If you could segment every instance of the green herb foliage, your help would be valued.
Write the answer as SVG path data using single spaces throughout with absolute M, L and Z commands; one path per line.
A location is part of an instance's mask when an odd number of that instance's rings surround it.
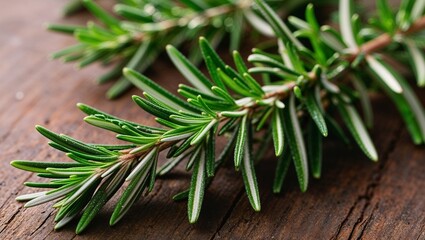
M 78 67 L 84 67 L 96 62 L 107 64 L 113 63 L 116 67 L 98 78 L 98 83 L 104 83 L 115 79 L 119 79 L 110 89 L 107 93 L 107 98 L 115 98 L 119 96 L 132 86 L 131 82 L 122 76 L 122 68 L 127 67 L 142 72 L 149 68 L 155 60 L 163 51 L 167 44 L 171 44 L 176 47 L 181 47 L 185 42 L 194 45 L 193 39 L 203 36 L 215 47 L 228 37 L 230 50 L 237 50 L 248 26 L 266 36 L 273 36 L 273 31 L 261 17 L 256 9 L 252 7 L 252 0 L 210 0 L 206 1 L 192 0 L 181 0 L 177 1 L 163 0 L 124 0 L 115 5 L 113 10 L 117 17 L 111 14 L 92 0 L 73 0 L 65 9 L 66 15 L 84 7 L 96 17 L 97 22 L 88 22 L 87 26 L 79 26 L 52 24 L 47 27 L 51 30 L 74 35 L 78 43 L 52 54 L 53 59 L 61 59 L 65 62 L 77 62 Z M 269 0 L 274 9 L 284 8 L 285 12 L 289 12 L 294 8 L 306 2 L 306 0 L 291 0 L 279 5 L 277 1 Z M 202 58 L 199 51 L 191 51 L 189 58 L 191 62 L 198 63 Z
M 271 138 L 277 162 L 273 192 L 281 192 L 286 173 L 292 164 L 295 168 L 301 191 L 307 191 L 310 173 L 316 178 L 321 177 L 322 161 L 322 142 L 328 135 L 328 131 L 341 137 L 345 141 L 347 137 L 339 124 L 330 113 L 339 113 L 343 125 L 366 156 L 376 162 L 379 157 L 366 127 L 371 125 L 372 113 L 365 89 L 373 81 L 389 96 L 399 110 L 415 144 L 425 143 L 425 114 L 422 106 L 404 77 L 386 62 L 387 58 L 403 53 L 412 58 L 412 69 L 417 73 L 424 69 L 423 46 L 418 40 L 425 32 L 424 1 L 403 1 L 397 12 L 389 9 L 385 0 L 379 0 L 377 17 L 371 20 L 369 25 L 360 22 L 356 14 L 352 14 L 351 0 L 340 0 L 340 25 L 341 33 L 329 26 L 320 26 L 315 17 L 313 6 L 309 5 L 306 10 L 306 20 L 290 17 L 288 27 L 263 0 L 255 0 L 255 6 L 276 34 L 276 52 L 266 52 L 256 48 L 248 58 L 253 67 L 248 67 L 237 52 L 233 53 L 235 69 L 225 64 L 216 53 L 212 44 L 203 37 L 199 39 L 200 52 L 210 73 L 206 77 L 197 67 L 173 46 L 167 46 L 166 51 L 177 68 L 188 80 L 189 85 L 181 84 L 178 92 L 186 101 L 168 91 L 133 69 L 125 68 L 123 72 L 128 81 L 143 90 L 143 96 L 133 96 L 134 102 L 154 117 L 161 127 L 151 127 L 123 120 L 83 104 L 77 106 L 88 115 L 84 120 L 91 125 L 117 133 L 116 138 L 125 141 L 126 145 L 109 145 L 84 143 L 65 135 L 54 133 L 40 126 L 36 129 L 50 141 L 49 145 L 65 153 L 73 162 L 41 162 L 16 160 L 11 163 L 16 168 L 37 173 L 39 177 L 50 178 L 48 183 L 26 183 L 28 187 L 47 188 L 47 190 L 18 197 L 20 201 L 28 201 L 24 206 L 29 207 L 52 201 L 57 209 L 56 228 L 60 228 L 75 218 L 79 218 L 76 233 L 82 233 L 104 205 L 124 183 L 128 182 L 116 205 L 110 221 L 110 225 L 117 224 L 138 198 L 153 190 L 157 177 L 164 175 L 180 164 L 186 164 L 186 169 L 193 172 L 189 189 L 174 196 L 175 200 L 188 199 L 188 219 L 192 224 L 199 219 L 203 200 L 208 194 L 208 187 L 227 156 L 233 156 L 235 170 L 241 173 L 249 201 L 256 212 L 262 209 L 254 164 L 262 160 L 251 151 L 257 146 L 253 136 L 262 132 L 271 137 L 259 142 L 261 149 L 266 149 Z M 98 16 L 108 25 L 114 29 L 117 19 L 99 12 Z M 217 139 L 227 142 L 220 155 L 215 155 Z M 202 10 L 202 1 L 186 1 L 191 8 Z M 158 156 L 161 151 L 166 151 L 167 159 L 163 165 L 158 166 Z M 358 113 L 356 102 L 360 99 L 360 106 L 364 108 L 364 117 Z M 423 75 L 417 74 L 418 84 L 423 85 Z

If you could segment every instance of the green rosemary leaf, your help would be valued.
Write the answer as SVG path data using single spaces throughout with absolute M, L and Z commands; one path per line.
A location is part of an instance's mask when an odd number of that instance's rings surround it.
M 175 141 L 180 139 L 184 139 L 189 137 L 193 135 L 200 130 L 203 126 L 204 125 L 191 125 L 193 126 L 178 127 L 180 128 L 173 129 L 168 131 L 162 135 L 162 137 L 161 141 L 164 142 L 171 141 Z
M 27 201 L 37 198 L 41 196 L 43 196 L 48 192 L 46 191 L 42 192 L 39 192 L 27 194 L 21 195 L 15 198 L 15 200 L 20 201 Z
M 218 121 L 216 119 L 212 119 L 208 124 L 201 128 L 194 138 L 192 140 L 190 144 L 192 145 L 196 145 L 200 143 L 207 135 L 210 130 L 210 129 L 214 129 L 214 128 Z
M 83 145 L 70 140 L 70 139 L 65 138 L 60 135 L 53 132 L 39 125 L 36 125 L 36 130 L 41 134 L 47 138 L 60 145 L 71 150 L 80 151 L 84 151 L 92 148 L 87 145 L 87 148 Z
M 122 167 L 123 163 L 124 162 L 120 161 L 119 162 L 111 164 L 107 164 L 101 167 L 101 168 L 106 170 L 101 174 L 101 178 L 105 178 L 111 175 L 112 175 Z
M 113 123 L 104 119 L 99 118 L 95 116 L 87 116 L 89 117 L 85 117 L 83 120 L 91 125 L 104 129 L 115 132 L 121 134 L 126 134 L 127 132 L 125 130 Z
M 192 140 L 195 136 L 194 133 L 193 135 L 189 137 L 185 140 L 184 140 L 182 144 L 178 147 L 173 155 L 173 157 L 177 157 L 178 156 L 184 152 L 192 146 L 191 144 L 190 146 L 190 144 Z
M 185 77 L 193 86 L 207 94 L 212 93 L 210 89 L 213 86 L 209 80 L 191 63 L 177 49 L 170 45 L 167 45 L 167 52 L 170 58 L 173 62 L 176 67 Z
M 266 56 L 262 54 L 252 54 L 248 57 L 248 61 L 250 62 L 257 63 L 262 63 L 267 65 L 271 67 L 275 67 L 294 75 L 299 75 L 298 73 L 289 69 L 285 65 L 278 61 L 270 57 Z
M 244 79 L 246 84 L 247 84 L 250 89 L 251 93 L 252 92 L 259 97 L 261 97 L 265 94 L 264 93 L 263 89 L 262 89 L 260 84 L 248 73 L 244 73 L 243 76 Z
M 114 7 L 114 11 L 118 14 L 126 19 L 133 21 L 140 22 L 153 22 L 153 17 L 145 12 L 142 8 L 126 5 L 128 4 L 116 4 Z
M 320 28 L 320 31 L 321 29 L 320 36 L 321 40 L 329 47 L 334 50 L 338 52 L 342 52 L 346 47 L 346 46 L 341 37 L 336 31 L 329 26 L 327 25 L 325 25 Z
M 283 109 L 284 115 L 284 125 L 286 134 L 290 148 L 296 171 L 301 191 L 304 192 L 307 190 L 308 182 L 308 172 L 307 153 L 306 153 L 304 141 L 297 117 L 295 102 L 295 98 L 292 94 L 287 105 L 287 108 Z
M 328 131 L 326 123 L 322 114 L 321 108 L 318 105 L 322 103 L 317 102 L 316 95 L 315 97 L 314 91 L 307 91 L 307 92 L 304 99 L 305 99 L 305 105 L 310 115 L 316 124 L 317 128 L 319 129 L 322 135 L 326 137 L 328 135 Z
M 289 78 L 294 76 L 296 75 L 291 75 L 284 71 L 278 68 L 264 67 L 254 67 L 249 69 L 249 73 L 259 73 L 265 75 L 269 77 L 271 76 L 275 76 L 281 79 L 286 79 L 284 78 L 291 79 Z
M 79 163 L 71 162 L 72 163 L 62 162 L 40 162 L 21 160 L 15 160 L 10 163 L 13 167 L 27 171 L 39 173 L 48 173 L 47 168 L 67 168 L 83 166 Z
M 201 50 L 202 53 L 204 57 L 204 59 L 210 58 L 215 67 L 214 69 L 209 69 L 210 73 L 211 71 L 215 71 L 218 69 L 216 68 L 225 69 L 225 68 L 226 65 L 210 44 L 204 37 L 200 37 L 199 39 L 199 43 Z M 219 86 L 219 85 L 217 82 L 216 84 Z
M 170 120 L 169 117 L 171 115 L 177 114 L 177 112 L 171 110 L 160 106 L 155 102 L 154 103 L 139 96 L 133 95 L 132 98 L 135 103 L 140 107 L 151 114 L 160 118 Z
M 425 57 L 423 53 L 419 47 L 411 40 L 407 39 L 404 39 L 403 43 L 404 42 L 407 49 L 410 55 L 410 59 L 415 73 L 418 86 L 423 87 L 425 86 Z
M 217 67 L 210 56 L 204 56 L 204 60 L 212 80 L 217 86 L 214 86 L 211 88 L 218 87 L 221 89 L 226 89 L 224 84 L 220 78 L 216 70 L 217 70 Z M 202 52 L 203 54 L 205 53 L 203 52 Z
M 58 135 L 63 139 L 70 145 L 74 146 L 75 148 L 80 150 L 82 152 L 89 154 L 96 154 L 103 155 L 106 153 L 105 150 L 102 151 L 88 144 L 82 142 L 63 134 Z M 109 153 L 109 152 L 110 151 L 106 152 Z
M 414 143 L 419 144 L 425 142 L 425 112 L 419 101 L 405 79 L 398 74 L 397 75 L 393 70 L 392 73 L 398 80 L 398 81 L 402 86 L 403 90 L 402 94 L 398 94 L 393 92 L 386 84 L 380 84 L 388 95 L 393 101 L 401 114 L 402 117 L 411 136 Z M 378 77 L 373 73 L 372 76 Z
M 289 16 L 288 19 L 289 23 L 290 23 L 295 27 L 301 30 L 311 30 L 311 27 L 308 22 L 305 21 L 295 16 Z
M 398 11 L 396 17 L 397 22 L 399 26 L 403 31 L 407 30 L 410 26 L 412 22 L 411 16 L 412 10 L 412 9 L 416 1 L 414 0 L 402 0 Z
M 272 136 L 274 145 L 275 153 L 276 156 L 280 156 L 283 152 L 284 146 L 284 131 L 282 111 L 276 108 L 273 112 L 272 119 Z
M 311 28 L 316 32 L 318 32 L 320 29 L 320 27 L 315 15 L 314 11 L 314 7 L 312 3 L 311 3 L 307 5 L 305 12 L 306 20 Z
M 49 173 L 38 173 L 37 176 L 43 178 L 59 179 L 65 179 L 69 177 L 66 176 L 60 175 Z
M 118 28 L 119 24 L 120 26 L 120 21 L 116 18 L 112 16 L 91 0 L 82 0 L 84 4 L 85 7 L 94 15 L 101 21 L 106 25 L 110 27 L 114 27 Z
M 308 157 L 310 164 L 313 177 L 319 179 L 321 175 L 322 163 L 322 135 L 314 125 L 312 121 L 311 120 L 308 126 L 307 147 L 307 151 Z
M 82 0 L 72 0 L 66 4 L 62 11 L 63 15 L 65 16 L 69 16 L 84 9 L 84 7 L 82 3 Z
M 266 4 L 263 0 L 255 0 L 255 2 L 259 8 L 262 14 L 262 15 L 268 22 L 273 29 L 276 35 L 281 39 L 286 42 L 291 42 L 298 48 L 302 48 L 303 46 L 293 35 L 289 28 L 285 25 L 279 16 L 274 12 L 270 6 Z
M 36 182 L 25 182 L 24 185 L 28 187 L 39 188 L 56 188 L 60 187 L 64 185 L 63 183 L 56 183 L 48 182 L 50 183 Z
M 414 1 L 414 6 L 412 7 L 411 16 L 411 20 L 415 20 L 420 18 L 423 14 L 425 9 L 425 1 Z
M 248 68 L 245 64 L 243 59 L 238 51 L 233 51 L 233 60 L 240 75 L 244 75 L 243 74 L 248 72 Z
M 206 104 L 201 95 L 198 95 L 196 100 L 198 100 L 196 101 L 200 104 L 202 111 L 203 109 L 203 112 L 211 116 L 211 117 L 215 117 L 216 115 L 217 114 L 213 111 L 212 111 L 210 107 Z
M 77 64 L 78 68 L 83 68 L 105 57 L 106 57 L 107 53 L 104 51 L 98 50 L 100 51 L 98 51 L 88 54 L 80 59 L 79 58 L 79 63 Z
M 387 85 L 390 89 L 396 93 L 402 93 L 403 90 L 396 78 L 389 69 L 389 67 L 382 62 L 378 60 L 374 57 L 370 55 L 366 56 L 366 60 L 368 64 L 371 69 L 379 78 L 383 83 Z
M 379 17 L 380 22 L 384 27 L 386 31 L 391 32 L 394 30 L 395 25 L 395 21 L 394 14 L 389 5 L 389 4 L 388 0 L 377 0 L 376 2 L 377 6 L 377 10 Z
M 283 183 L 290 165 L 291 161 L 291 153 L 289 148 L 285 146 L 285 150 L 284 150 L 282 155 L 280 155 L 277 161 L 277 167 L 276 165 L 275 175 L 273 183 L 273 193 L 280 193 L 282 189 Z
M 53 59 L 57 59 L 68 55 L 74 53 L 82 51 L 85 49 L 85 45 L 83 44 L 77 44 L 63 49 L 52 54 L 51 57 Z
M 247 124 L 248 126 L 248 115 L 244 115 L 241 119 L 239 129 L 237 130 L 238 132 L 235 149 L 234 156 L 234 160 L 235 168 L 238 170 L 244 157 L 245 146 L 246 144 L 248 133 Z
M 66 148 L 64 152 L 67 152 L 66 156 L 75 161 L 83 165 L 88 166 L 98 166 L 103 164 L 104 163 L 98 162 L 96 162 L 89 160 L 86 159 L 71 153 L 69 153 L 70 150 Z M 49 145 L 56 147 L 54 148 L 57 148 L 57 146 L 55 146 L 52 144 Z
M 105 162 L 117 160 L 119 156 L 114 154 L 115 155 L 98 155 L 86 154 L 84 153 L 71 150 L 70 149 L 70 153 L 71 153 L 79 157 L 83 158 L 87 160 L 99 161 L 100 162 Z
M 224 90 L 225 88 L 224 89 L 217 86 L 213 86 L 211 89 L 216 95 L 224 99 L 228 102 L 233 105 L 236 105 L 235 101 L 232 97 L 228 92 Z
M 174 201 L 180 201 L 184 200 L 188 198 L 190 189 L 186 189 L 188 190 L 185 190 L 174 195 L 172 198 Z
M 116 151 L 128 149 L 133 148 L 137 145 L 132 144 L 124 145 L 113 145 L 97 144 L 89 144 L 92 146 L 98 148 L 106 149 L 112 151 Z
M 235 78 L 233 79 L 228 76 L 223 70 L 219 69 L 217 69 L 217 71 L 220 77 L 227 86 L 234 91 L 239 94 L 243 96 L 252 96 L 252 95 L 249 91 L 245 86 L 245 85 L 241 83 L 241 81 Z
M 123 71 L 124 75 L 136 86 L 154 97 L 164 103 L 178 110 L 183 109 L 191 112 L 197 110 L 179 98 L 170 93 L 166 90 L 146 77 L 131 69 L 125 68 Z
M 268 121 L 271 114 L 274 113 L 274 108 L 270 107 L 263 111 L 263 112 L 257 125 L 256 130 L 257 131 L 261 130 L 267 121 Z
M 197 221 L 202 205 L 205 188 L 205 180 L 206 176 L 205 165 L 205 157 L 204 150 L 201 150 L 200 157 L 195 160 L 194 170 L 192 174 L 192 178 L 189 192 L 188 205 L 188 215 L 190 223 L 194 223 Z
M 191 117 L 179 115 L 171 115 L 170 118 L 176 120 L 181 123 L 190 125 L 193 124 L 199 125 L 200 124 L 205 124 L 211 121 L 211 117 L 210 116 L 206 117 L 204 116 L 203 118 L 202 116 L 198 118 L 196 117 Z M 178 125 L 175 126 L 178 127 Z
M 320 39 L 321 38 L 316 36 L 320 35 L 320 26 L 315 15 L 314 10 L 313 3 L 312 5 L 311 3 L 307 6 L 305 16 L 306 14 L 306 19 L 309 24 L 311 29 L 309 35 L 308 33 L 308 37 L 311 43 L 315 58 L 317 62 L 318 63 L 322 65 L 326 64 L 327 58 L 324 47 Z
M 66 169 L 58 168 L 48 168 L 46 169 L 49 173 L 66 176 L 71 176 L 75 175 L 76 176 L 85 177 L 91 175 L 94 171 L 95 169 L 91 167 L 77 167 L 73 168 L 64 168 Z
M 284 48 L 284 50 L 286 54 L 288 60 L 284 62 L 286 63 L 290 62 L 289 67 L 290 65 L 292 69 L 299 73 L 304 73 L 306 72 L 302 62 L 301 61 L 299 57 L 299 53 L 297 52 L 295 47 L 291 44 L 293 43 L 288 42 Z
M 151 192 L 153 189 L 155 185 L 156 180 L 156 176 L 158 160 L 158 151 L 155 157 L 154 155 L 152 166 L 150 172 L 150 179 L 148 188 L 148 192 Z
M 262 19 L 253 11 L 249 9 L 247 9 L 243 12 L 245 17 L 245 18 L 255 30 L 264 35 L 264 36 L 271 37 L 275 36 L 273 30 L 267 22 Z
M 73 34 L 76 30 L 80 29 L 84 28 L 83 27 L 76 25 L 70 25 L 52 24 L 48 24 L 47 27 L 48 30 L 62 33 L 69 34 Z
M 230 31 L 230 49 L 231 51 L 239 49 L 239 47 L 244 28 L 243 19 L 243 13 L 242 11 L 238 11 L 234 13 L 231 30 Z
M 353 15 L 352 10 L 352 0 L 339 0 L 339 26 L 341 30 L 341 34 L 344 41 L 347 45 L 349 48 L 353 49 L 357 48 L 357 45 L 355 33 L 353 31 L 352 21 L 351 20 Z
M 205 150 L 206 168 L 207 176 L 209 177 L 213 177 L 215 173 L 215 133 L 213 129 L 212 128 L 209 132 L 208 140 L 206 141 L 205 146 Z
M 251 205 L 253 209 L 257 212 L 261 210 L 260 196 L 259 195 L 258 185 L 255 172 L 254 166 L 254 162 L 251 156 L 252 156 L 251 149 L 251 144 L 252 143 L 248 142 L 242 146 L 244 149 L 241 154 L 243 154 L 243 158 L 242 163 L 241 170 L 244 182 L 246 192 L 248 196 Z
M 118 139 L 130 142 L 137 144 L 145 144 L 155 142 L 158 140 L 158 137 L 152 137 L 138 136 L 122 135 L 120 134 L 116 136 Z
M 354 107 L 348 104 L 341 100 L 338 100 L 338 108 L 342 118 L 359 146 L 366 155 L 373 161 L 378 161 L 378 156 L 376 150 L 372 141 L 369 136 L 366 129 L 357 112 Z
M 28 202 L 23 206 L 26 207 L 31 207 L 35 206 L 54 200 L 62 197 L 70 193 L 78 188 L 81 184 L 74 184 L 73 186 L 67 187 L 53 193 L 49 194 L 49 192 L 44 192 L 46 193 L 33 199 Z
M 336 85 L 334 83 L 330 82 L 328 77 L 323 71 L 320 76 L 320 81 L 323 87 L 330 92 L 336 94 L 340 94 L 340 88 Z
M 248 110 L 246 109 L 238 111 L 222 111 L 220 114 L 225 117 L 232 118 L 238 118 L 243 116 L 247 114 L 248 112 Z
M 189 96 L 185 96 L 183 97 L 196 99 L 196 97 L 200 95 L 204 100 L 216 102 L 223 101 L 223 98 L 221 97 L 217 97 L 217 95 L 206 94 L 203 92 L 202 92 L 195 88 L 193 88 L 183 84 L 179 84 L 179 89 L 178 91 L 181 95 L 181 90 L 185 91 L 185 92 L 190 94 Z
M 97 109 L 81 103 L 78 103 L 77 106 L 79 109 L 88 115 L 101 115 L 108 119 L 113 120 L 114 120 L 128 124 L 137 128 L 144 131 L 149 132 L 163 132 L 164 130 L 162 129 L 153 127 L 145 126 L 140 125 L 140 124 L 125 120 L 118 118 L 114 116 L 101 111 Z
M 202 11 L 209 7 L 208 5 L 209 4 L 205 2 L 200 0 L 181 0 L 182 3 L 187 6 L 196 11 Z

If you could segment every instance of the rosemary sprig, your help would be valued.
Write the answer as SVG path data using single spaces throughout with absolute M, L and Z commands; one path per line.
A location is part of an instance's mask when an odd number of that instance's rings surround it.
M 268 36 L 273 36 L 273 32 L 265 21 L 261 19 L 256 10 L 251 7 L 253 0 L 211 0 L 207 1 L 189 0 L 172 1 L 166 0 L 145 0 L 141 1 L 127 0 L 115 5 L 114 10 L 120 18 L 111 15 L 91 0 L 78 0 L 75 4 L 85 6 L 104 26 L 99 25 L 93 22 L 89 22 L 86 27 L 80 26 L 72 26 L 52 24 L 47 27 L 51 30 L 74 35 L 79 43 L 57 52 L 51 56 L 55 59 L 59 58 L 66 62 L 78 62 L 78 67 L 84 67 L 95 62 L 100 62 L 104 64 L 113 63 L 117 65 L 109 72 L 98 78 L 98 83 L 103 83 L 120 78 L 107 93 L 108 98 L 116 98 L 131 87 L 131 83 L 121 75 L 123 66 L 143 72 L 148 68 L 163 51 L 166 45 L 170 44 L 179 47 L 185 43 L 197 44 L 192 41 L 202 36 L 206 37 L 214 47 L 220 44 L 229 35 L 229 50 L 237 50 L 248 24 L 259 32 Z M 269 0 L 275 8 L 285 8 L 286 13 L 297 6 L 305 3 L 305 1 L 287 1 L 282 5 L 275 1 Z M 197 51 L 191 51 L 189 58 L 195 64 L 201 60 L 201 54 Z
M 49 183 L 25 183 L 31 187 L 53 188 L 51 190 L 19 196 L 18 200 L 30 201 L 24 206 L 29 207 L 55 200 L 57 229 L 82 214 L 76 232 L 81 233 L 93 219 L 103 206 L 125 182 L 130 182 L 120 197 L 110 220 L 110 225 L 117 224 L 143 192 L 151 192 L 157 176 L 162 176 L 187 159 L 185 168 L 192 173 L 190 188 L 173 197 L 177 200 L 188 199 L 188 222 L 197 222 L 206 190 L 226 156 L 233 150 L 234 168 L 242 173 L 247 195 L 254 210 L 259 211 L 261 206 L 254 164 L 258 161 L 252 153 L 255 143 L 253 139 L 257 131 L 264 131 L 271 134 L 277 161 L 273 192 L 280 193 L 291 160 L 294 164 L 301 191 L 307 191 L 310 168 L 315 179 L 321 176 L 321 145 L 324 137 L 335 133 L 346 139 L 339 123 L 334 120 L 332 113 L 337 111 L 354 140 L 367 157 L 374 161 L 378 161 L 378 153 L 354 104 L 361 97 L 366 119 L 371 119 L 369 101 L 365 89 L 373 80 L 386 92 L 398 108 L 415 143 L 422 145 L 425 141 L 425 114 L 422 106 L 404 78 L 385 62 L 385 58 L 396 55 L 401 47 L 412 59 L 412 69 L 422 69 L 423 53 L 417 39 L 424 34 L 425 22 L 423 1 L 404 0 L 396 14 L 386 8 L 386 1 L 379 0 L 378 18 L 365 26 L 351 10 L 351 0 L 340 0 L 340 33 L 328 26 L 320 26 L 315 18 L 313 5 L 306 7 L 306 21 L 291 16 L 289 22 L 298 30 L 292 31 L 263 0 L 255 0 L 256 5 L 277 36 L 278 53 L 268 53 L 255 48 L 247 60 L 255 66 L 247 67 L 237 51 L 233 55 L 235 68 L 226 65 L 205 38 L 199 38 L 201 53 L 209 72 L 209 79 L 173 46 L 169 45 L 165 49 L 175 65 L 192 86 L 181 84 L 178 91 L 187 101 L 181 99 L 133 69 L 125 68 L 123 72 L 127 79 L 144 91 L 143 97 L 133 96 L 134 103 L 153 116 L 162 127 L 156 128 L 123 120 L 83 104 L 78 104 L 79 108 L 88 115 L 84 120 L 91 125 L 117 133 L 117 138 L 130 144 L 116 146 L 84 143 L 65 135 L 56 134 L 38 125 L 37 130 L 51 141 L 49 145 L 63 152 L 75 162 L 71 163 L 20 161 L 13 161 L 12 165 L 23 170 L 35 172 L 41 177 L 50 178 Z M 215 143 L 221 134 L 229 138 L 221 156 L 215 156 Z M 158 155 L 162 151 L 167 151 L 167 161 L 157 169 Z M 267 76 L 263 84 L 254 77 L 257 72 Z M 417 75 L 420 86 L 422 75 Z

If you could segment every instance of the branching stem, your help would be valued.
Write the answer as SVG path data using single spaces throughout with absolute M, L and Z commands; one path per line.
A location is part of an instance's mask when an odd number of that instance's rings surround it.
M 354 61 L 358 55 L 363 54 L 367 55 L 378 51 L 384 48 L 393 42 L 394 37 L 387 33 L 385 33 L 367 42 L 361 46 L 352 54 L 347 58 L 350 62 Z M 412 34 L 420 31 L 424 29 L 425 29 L 425 17 L 421 17 L 411 25 L 411 26 L 408 30 L 404 31 L 399 31 L 394 35 L 396 36 L 400 36 Z

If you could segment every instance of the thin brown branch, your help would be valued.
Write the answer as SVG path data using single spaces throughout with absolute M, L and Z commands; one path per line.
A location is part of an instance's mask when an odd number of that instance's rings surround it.
M 393 42 L 393 37 L 395 37 L 387 33 L 384 33 L 376 38 L 365 43 L 361 46 L 360 46 L 356 52 L 352 54 L 347 58 L 350 62 L 354 60 L 359 54 L 363 54 L 367 55 L 373 53 L 374 53 L 384 48 Z M 413 23 L 410 28 L 405 31 L 396 31 L 398 32 L 394 35 L 408 35 L 413 34 L 425 29 L 425 16 L 420 18 Z

